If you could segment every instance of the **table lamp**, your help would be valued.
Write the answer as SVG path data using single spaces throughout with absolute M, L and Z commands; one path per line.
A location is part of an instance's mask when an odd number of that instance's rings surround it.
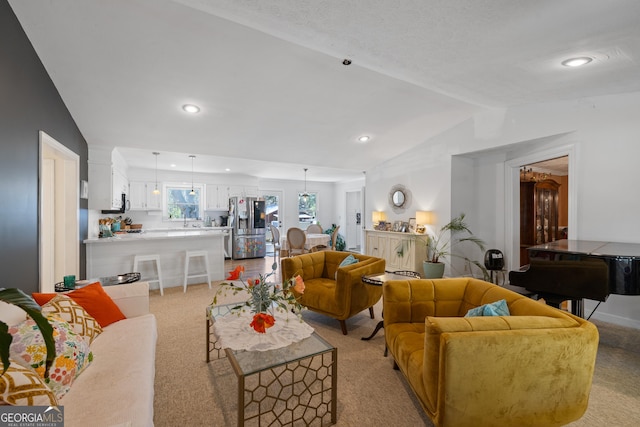
M 431 211 L 416 211 L 416 232 L 421 233 L 419 234 L 424 234 L 426 230 L 426 226 L 431 224 L 433 215 Z
M 373 211 L 372 214 L 372 221 L 375 227 L 377 225 L 382 221 L 385 221 L 386 217 L 384 212 L 380 211 Z

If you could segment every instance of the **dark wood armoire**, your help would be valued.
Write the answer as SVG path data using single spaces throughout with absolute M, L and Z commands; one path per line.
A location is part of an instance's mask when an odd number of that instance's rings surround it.
M 525 265 L 529 263 L 528 251 L 528 247 L 553 241 L 558 238 L 558 219 L 559 190 L 560 184 L 555 181 L 550 179 L 539 181 L 524 181 L 520 183 L 520 264 Z

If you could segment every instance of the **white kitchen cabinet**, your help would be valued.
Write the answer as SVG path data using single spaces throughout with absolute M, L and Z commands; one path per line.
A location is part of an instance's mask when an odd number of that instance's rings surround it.
M 250 186 L 234 185 L 230 185 L 229 188 L 229 197 L 235 197 L 233 196 L 242 197 L 259 197 L 259 186 Z
M 152 210 L 162 210 L 162 194 L 153 194 L 155 187 L 155 182 L 131 181 L 129 189 L 130 210 L 143 210 L 147 211 Z
M 228 210 L 229 186 L 225 185 L 207 184 L 206 189 L 206 210 Z
M 229 186 L 227 185 L 219 185 L 218 187 L 217 198 L 218 209 L 228 211 L 229 207 Z
M 231 184 L 228 188 L 229 197 L 242 197 L 244 194 L 244 186 L 232 185 Z
M 258 197 L 259 195 L 259 187 L 257 186 L 244 186 L 244 196 L 247 197 Z
M 132 210 L 146 210 L 146 183 L 142 182 L 132 181 L 130 184 L 129 194 L 130 208 Z
M 426 236 L 413 234 L 372 230 L 365 230 L 366 238 L 366 243 L 365 254 L 385 259 L 386 263 L 385 269 L 389 271 L 396 271 L 403 270 L 414 271 L 422 274 L 423 270 L 423 261 L 427 259 Z
M 129 190 L 129 185 L 127 177 L 124 173 L 112 166 L 112 208 L 122 208 L 122 193 L 127 194 Z
M 146 182 L 146 194 L 147 210 L 163 210 L 163 200 L 162 187 L 160 183 L 158 183 L 158 187 L 159 193 L 154 195 L 154 191 L 156 188 L 156 182 Z

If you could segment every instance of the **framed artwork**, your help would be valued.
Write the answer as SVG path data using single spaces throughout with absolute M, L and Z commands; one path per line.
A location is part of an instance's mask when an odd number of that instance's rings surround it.
M 410 218 L 408 223 L 409 225 L 409 232 L 414 233 L 416 230 L 416 218 Z
M 403 222 L 401 221 L 395 221 L 393 225 L 393 227 L 392 231 L 397 232 L 401 232 L 402 230 L 402 226 Z

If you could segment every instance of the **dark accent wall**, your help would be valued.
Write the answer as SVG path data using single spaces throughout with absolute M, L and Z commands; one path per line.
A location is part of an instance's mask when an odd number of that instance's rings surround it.
M 38 218 L 39 212 L 38 187 L 39 163 L 39 130 L 43 131 L 80 156 L 80 179 L 88 180 L 88 151 L 87 144 L 11 8 L 6 0 L 0 0 L 0 287 L 17 287 L 28 293 L 39 290 Z M 82 240 L 87 239 L 87 200 L 80 199 L 80 277 L 85 278 L 86 250 Z

